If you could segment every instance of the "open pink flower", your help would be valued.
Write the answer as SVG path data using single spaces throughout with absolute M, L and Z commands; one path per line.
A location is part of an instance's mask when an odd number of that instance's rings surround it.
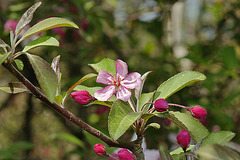
M 105 71 L 99 71 L 98 77 L 96 82 L 108 85 L 108 86 L 102 89 L 95 92 L 94 96 L 97 100 L 102 101 L 106 101 L 110 98 L 116 93 L 116 99 L 121 99 L 119 100 L 127 101 L 129 100 L 131 96 L 131 91 L 128 89 L 134 89 L 140 85 L 141 83 L 141 76 L 139 73 L 135 72 L 128 74 L 128 67 L 126 63 L 121 60 L 116 60 L 116 73 L 115 77 L 113 76 L 109 73 Z

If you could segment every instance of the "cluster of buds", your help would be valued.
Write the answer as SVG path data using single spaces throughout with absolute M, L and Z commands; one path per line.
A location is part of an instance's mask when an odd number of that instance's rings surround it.
M 100 156 L 110 157 L 110 159 L 117 160 L 135 160 L 135 158 L 133 154 L 126 149 L 120 149 L 117 154 L 116 156 L 112 156 L 106 152 L 106 149 L 104 145 L 100 144 L 95 144 L 94 149 L 95 153 Z

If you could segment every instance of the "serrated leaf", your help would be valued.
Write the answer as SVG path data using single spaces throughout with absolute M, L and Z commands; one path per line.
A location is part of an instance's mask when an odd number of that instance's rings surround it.
M 10 83 L 9 83 L 3 86 L 0 86 L 0 90 L 1 90 L 8 93 L 14 94 L 24 92 L 30 91 L 20 82 L 12 82 Z
M 161 160 L 173 160 L 173 159 L 168 150 L 165 146 L 160 146 L 159 149 Z
M 157 89 L 155 98 L 154 98 L 155 100 L 158 99 L 162 98 L 165 99 L 167 98 L 176 92 L 188 85 L 194 82 L 201 81 L 206 79 L 206 76 L 201 73 L 193 71 L 184 71 L 186 72 L 182 72 L 172 77 L 160 85 Z
M 41 4 L 41 2 L 38 2 L 36 3 L 32 6 L 23 14 L 16 27 L 15 31 L 15 35 L 19 35 L 19 34 L 24 27 L 31 22 L 31 21 L 33 17 L 33 15 L 36 10 Z
M 58 81 L 57 77 L 55 73 L 51 67 L 50 64 L 40 57 L 36 55 L 32 55 L 28 53 L 26 53 L 27 56 L 29 60 L 31 65 L 32 65 L 34 71 L 37 79 L 41 87 L 45 93 L 48 98 L 50 102 L 54 102 L 55 97 L 58 85 Z
M 73 135 L 68 133 L 60 132 L 61 133 L 56 133 L 54 136 L 54 138 L 59 138 L 67 141 L 77 145 L 82 148 L 84 148 L 84 144 L 80 139 Z
M 239 160 L 240 158 L 240 157 L 239 153 L 235 151 L 228 147 L 219 145 L 220 144 L 208 144 L 195 151 L 199 156 L 205 160 Z
M 207 129 L 199 122 L 200 121 L 194 118 L 190 115 L 185 113 L 177 112 L 170 111 L 168 116 L 167 117 L 170 121 L 176 124 L 180 129 L 184 129 L 189 131 L 190 134 L 192 139 L 195 143 L 199 142 L 203 139 L 207 137 L 209 133 Z
M 17 59 L 15 59 L 14 62 L 15 62 L 18 69 L 22 71 L 24 68 L 24 64 L 21 60 Z
M 59 44 L 58 40 L 57 40 L 53 37 L 47 36 L 43 36 L 45 37 L 40 37 L 37 39 L 31 42 L 27 45 L 24 47 L 23 52 L 27 52 L 27 51 L 37 47 L 44 46 L 59 46 Z
M 37 33 L 54 28 L 59 27 L 71 27 L 79 29 L 77 28 L 79 28 L 76 24 L 69 20 L 64 18 L 54 17 L 50 17 L 52 18 L 48 18 L 41 21 L 36 24 L 26 31 L 19 41 L 16 43 L 18 43 L 27 38 Z
M 214 132 L 210 133 L 202 143 L 202 146 L 209 144 L 217 144 L 224 145 L 232 139 L 236 134 L 230 131 L 216 131 L 218 132 Z
M 127 102 L 124 102 L 120 100 L 117 100 L 113 105 L 109 114 L 108 121 L 108 128 L 110 136 L 115 140 L 116 140 L 125 133 L 130 126 L 140 117 L 141 113 L 142 112 L 134 112 L 128 104 Z
M 88 64 L 97 72 L 102 71 L 106 71 L 112 75 L 114 76 L 116 73 L 116 66 L 115 68 L 116 64 L 116 61 L 113 60 L 108 58 L 105 58 L 103 59 L 99 62 L 95 64 Z

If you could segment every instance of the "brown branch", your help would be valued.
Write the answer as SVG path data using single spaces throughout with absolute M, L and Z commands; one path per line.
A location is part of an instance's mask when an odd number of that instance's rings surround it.
M 3 63 L 2 65 L 9 71 L 21 82 L 29 89 L 34 96 L 46 104 L 57 112 L 62 116 L 67 119 L 71 121 L 78 126 L 89 133 L 106 143 L 108 146 L 113 147 L 126 148 L 130 150 L 133 150 L 134 148 L 134 144 L 131 142 L 124 142 L 116 141 L 112 139 L 98 130 L 94 128 L 80 119 L 76 117 L 73 113 L 69 112 L 67 109 L 62 107 L 55 103 L 51 103 L 45 95 L 37 88 L 23 75 L 13 66 L 10 64 Z

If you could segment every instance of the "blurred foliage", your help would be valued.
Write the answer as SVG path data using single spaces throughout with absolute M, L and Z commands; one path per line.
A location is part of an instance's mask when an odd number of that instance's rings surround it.
M 154 71 L 148 77 L 145 83 L 144 92 L 149 92 L 154 90 L 164 81 L 181 71 L 192 70 L 205 74 L 207 78 L 204 82 L 194 84 L 184 89 L 167 99 L 167 101 L 188 106 L 200 105 L 208 110 L 207 126 L 208 130 L 229 130 L 236 133 L 234 141 L 240 143 L 240 130 L 239 126 L 240 120 L 240 46 L 240 2 L 236 0 L 212 0 L 204 1 L 200 0 L 170 1 L 148 0 L 136 0 L 132 1 L 124 0 L 43 0 L 42 6 L 35 12 L 33 20 L 29 25 L 33 25 L 42 19 L 54 16 L 69 18 L 79 26 L 80 30 L 68 28 L 62 28 L 63 35 L 53 30 L 43 32 L 42 35 L 56 37 L 60 42 L 60 47 L 45 47 L 33 49 L 30 52 L 41 56 L 50 63 L 56 55 L 61 55 L 62 88 L 64 92 L 87 73 L 95 72 L 87 65 L 98 62 L 103 58 L 120 59 L 128 63 L 130 72 L 136 71 L 142 74 L 150 70 Z M 97 157 L 92 151 L 92 144 L 87 141 L 89 136 L 73 125 L 42 104 L 34 98 L 25 94 L 19 94 L 11 96 L 1 92 L 0 107 L 0 149 L 6 150 L 13 143 L 21 140 L 32 142 L 34 146 L 31 151 L 16 153 L 21 157 L 48 159 L 96 159 Z M 27 9 L 37 1 L 17 0 L 0 0 L 0 38 L 9 43 L 9 34 L 4 29 L 4 23 L 9 19 L 18 20 Z M 66 107 L 85 121 L 105 132 L 107 128 L 107 116 L 109 111 L 101 110 L 101 106 L 83 107 L 69 99 Z M 170 135 L 178 130 L 173 126 L 168 127 L 161 127 L 160 130 L 149 129 L 146 135 L 148 148 L 158 148 L 157 142 L 173 145 Z M 82 148 L 67 141 L 63 141 L 55 136 L 59 132 L 64 132 L 72 134 L 80 139 L 86 147 Z M 14 79 L 7 71 L 0 67 L 0 84 L 2 85 Z M 23 72 L 33 82 L 37 82 L 33 77 L 33 71 L 25 64 Z M 96 80 L 89 80 L 86 85 L 93 86 Z M 152 120 L 164 125 L 164 121 L 158 118 Z M 131 131 L 122 138 L 131 139 Z M 28 43 L 26 39 L 22 44 L 21 49 Z M 22 60 L 26 61 L 26 57 L 21 56 Z

